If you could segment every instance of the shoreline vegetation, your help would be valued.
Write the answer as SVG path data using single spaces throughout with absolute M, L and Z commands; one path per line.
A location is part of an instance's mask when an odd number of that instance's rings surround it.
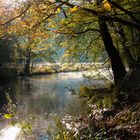
M 82 86 L 79 91 L 79 97 L 82 98 L 89 107 L 89 111 L 88 111 L 87 115 L 74 118 L 71 116 L 67 116 L 60 120 L 58 116 L 53 117 L 56 125 L 56 129 L 54 133 L 50 128 L 48 131 L 49 137 L 53 140 L 66 140 L 64 139 L 73 140 L 139 140 L 140 136 L 140 102 L 130 102 L 130 100 L 124 94 L 120 95 L 117 90 L 114 86 L 111 85 L 107 87 L 95 88 L 97 87 Z M 121 97 L 124 96 L 126 97 Z
M 92 69 L 96 69 L 94 68 L 101 66 L 102 63 L 95 63 L 97 64 L 93 63 L 47 63 L 45 64 L 42 63 L 38 64 L 34 64 L 34 65 L 30 67 L 30 75 L 27 75 L 29 76 L 44 75 L 57 73 L 66 72 L 70 72 L 87 71 Z M 28 76 L 24 73 L 24 66 L 22 65 L 17 65 L 19 66 L 13 65 L 9 66 L 4 66 L 0 68 L 0 78 L 3 79 L 12 78 L 20 76 Z

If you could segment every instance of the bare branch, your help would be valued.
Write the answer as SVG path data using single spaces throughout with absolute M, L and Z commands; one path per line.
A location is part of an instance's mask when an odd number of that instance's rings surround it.
M 52 13 L 46 17 L 42 20 L 31 27 L 32 28 L 34 28 L 43 23 L 52 16 L 56 14 Z
M 106 20 L 104 21 L 109 21 L 118 22 L 124 25 L 132 27 L 139 29 L 140 29 L 140 24 L 135 23 L 128 21 L 125 20 L 118 17 L 113 17 L 105 15 L 102 14 L 98 12 L 91 9 L 85 8 L 82 9 L 84 10 L 91 13 L 96 16 L 101 17 L 102 17 L 102 19 Z
M 140 23 L 140 21 L 133 16 L 133 15 L 134 14 L 129 11 L 125 9 L 119 5 L 115 2 L 111 0 L 108 0 L 112 5 L 116 7 L 120 10 L 124 12 L 126 14 L 130 16 L 136 23 Z
M 100 30 L 91 28 L 85 30 L 84 31 L 76 32 L 76 34 L 80 34 L 85 33 L 91 31 L 95 32 L 99 32 L 100 34 Z
M 79 7 L 80 9 L 91 13 L 95 16 L 101 17 L 105 20 L 107 21 L 111 21 L 118 22 L 124 25 L 132 27 L 140 30 L 140 24 L 139 23 L 135 23 L 128 21 L 125 20 L 118 17 L 113 17 L 105 15 L 103 13 L 96 11 L 92 9 L 87 8 Z M 63 4 L 68 6 L 69 7 L 73 8 L 75 5 L 76 7 L 76 5 L 68 3 L 69 2 L 62 2 Z M 130 16 L 130 13 L 129 14 Z

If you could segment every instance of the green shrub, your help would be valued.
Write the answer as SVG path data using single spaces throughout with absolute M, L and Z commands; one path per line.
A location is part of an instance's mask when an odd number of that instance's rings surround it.
M 92 88 L 88 86 L 81 86 L 79 91 L 80 93 L 80 97 L 88 97 L 89 98 L 93 96 Z

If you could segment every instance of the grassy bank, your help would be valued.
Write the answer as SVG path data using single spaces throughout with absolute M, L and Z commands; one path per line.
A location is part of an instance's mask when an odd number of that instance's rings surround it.
M 69 72 L 84 71 L 89 70 L 94 67 L 92 64 L 86 64 L 74 63 L 76 64 L 69 63 L 65 63 L 61 64 L 57 63 L 51 63 L 53 64 L 43 65 L 34 65 L 34 66 L 31 70 L 31 75 L 39 75 L 50 74 L 62 72 Z

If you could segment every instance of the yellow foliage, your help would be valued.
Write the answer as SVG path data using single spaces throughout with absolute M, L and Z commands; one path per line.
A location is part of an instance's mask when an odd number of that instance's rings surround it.
M 48 27 L 53 28 L 57 27 L 56 26 L 52 24 Z
M 61 24 L 64 24 L 65 23 L 65 19 L 62 19 L 61 22 Z
M 56 13 L 60 13 L 61 9 L 59 8 L 57 8 Z
M 106 11 L 110 11 L 111 9 L 111 4 L 107 1 L 105 0 L 103 4 L 103 9 Z
M 75 6 L 68 11 L 71 13 L 75 12 L 80 8 L 78 6 Z
M 4 118 L 9 119 L 10 119 L 16 115 L 13 114 L 6 114 L 5 113 Z

